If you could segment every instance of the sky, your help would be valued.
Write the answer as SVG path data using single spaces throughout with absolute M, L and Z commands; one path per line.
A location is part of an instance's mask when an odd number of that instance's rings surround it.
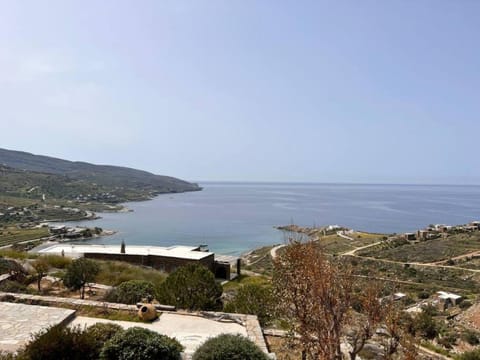
M 315 1 L 251 0 L 139 0 L 19 1 L 0 0 L 0 147 L 88 162 L 128 166 L 194 181 L 292 181 L 304 182 L 480 184 L 478 139 L 480 132 L 480 0 Z

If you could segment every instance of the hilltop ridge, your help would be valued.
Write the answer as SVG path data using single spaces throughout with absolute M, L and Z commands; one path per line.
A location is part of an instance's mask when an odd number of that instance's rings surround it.
M 100 200 L 115 203 L 136 200 L 143 200 L 162 193 L 172 193 L 202 190 L 197 184 L 192 183 L 169 176 L 157 175 L 146 171 L 125 167 L 106 165 L 97 165 L 85 162 L 77 162 L 19 151 L 0 149 L 0 193 L 8 196 L 32 198 L 41 198 L 45 194 L 51 198 L 85 200 Z

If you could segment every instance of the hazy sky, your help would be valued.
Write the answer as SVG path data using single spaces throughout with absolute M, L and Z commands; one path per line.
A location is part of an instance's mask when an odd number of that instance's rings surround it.
M 70 159 L 129 166 L 192 180 L 216 180 L 427 183 L 480 183 L 478 139 L 480 134 L 480 1 L 471 0 L 327 1 L 235 0 L 109 1 L 44 1 L 0 0 L 0 147 L 21 150 Z

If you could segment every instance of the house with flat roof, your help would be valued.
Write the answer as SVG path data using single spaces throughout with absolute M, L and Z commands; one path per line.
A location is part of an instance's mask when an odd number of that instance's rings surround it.
M 210 270 L 219 278 L 230 279 L 231 275 L 230 268 L 233 262 L 237 267 L 237 274 L 240 274 L 240 259 L 235 257 L 227 256 L 220 256 L 216 259 L 215 254 L 209 251 L 203 246 L 172 246 L 168 247 L 150 246 L 142 246 L 134 245 L 125 247 L 125 253 L 121 253 L 121 245 L 100 245 L 64 244 L 55 245 L 39 250 L 39 254 L 62 254 L 69 257 L 83 257 L 93 259 L 103 260 L 122 261 L 138 265 L 149 266 L 161 271 L 170 272 L 174 271 L 178 267 L 194 263 L 202 265 L 206 267 Z
M 461 295 L 443 291 L 438 291 L 437 294 L 436 299 L 438 303 L 438 307 L 443 311 L 449 308 L 450 307 L 458 305 L 463 299 Z

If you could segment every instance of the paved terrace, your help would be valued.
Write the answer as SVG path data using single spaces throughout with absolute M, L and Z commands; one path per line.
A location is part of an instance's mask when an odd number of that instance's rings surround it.
M 238 334 L 246 336 L 255 343 L 267 354 L 268 350 L 257 317 L 252 315 L 231 314 L 212 312 L 180 312 L 162 311 L 160 317 L 152 323 L 147 323 L 123 321 L 113 321 L 99 318 L 81 317 L 75 317 L 75 310 L 68 310 L 60 308 L 1 302 L 5 298 L 23 301 L 70 305 L 71 307 L 82 306 L 92 306 L 136 312 L 138 308 L 134 305 L 117 304 L 88 300 L 0 292 L 0 351 L 15 351 L 31 338 L 31 334 L 52 325 L 63 323 L 74 325 L 88 326 L 98 322 L 112 322 L 118 324 L 124 328 L 139 326 L 170 336 L 175 337 L 185 346 L 184 359 L 189 359 L 197 347 L 209 338 L 223 333 Z
M 14 352 L 28 342 L 33 334 L 51 326 L 70 322 L 74 316 L 75 310 L 42 306 L 18 304 L 4 302 L 0 302 L 0 351 Z

